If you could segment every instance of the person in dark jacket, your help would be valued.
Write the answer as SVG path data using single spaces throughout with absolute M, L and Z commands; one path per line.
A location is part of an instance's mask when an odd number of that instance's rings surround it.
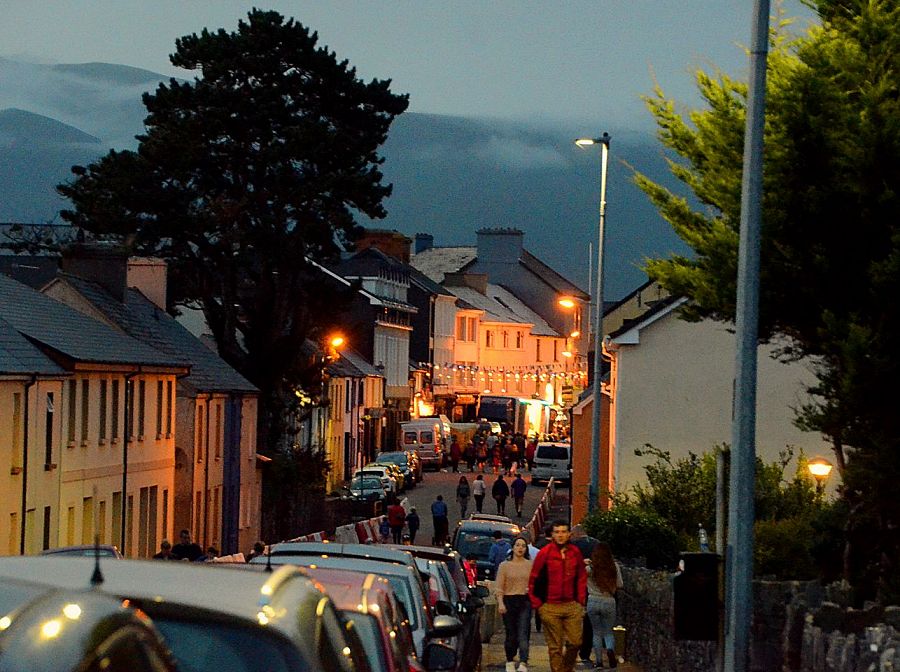
M 448 509 L 446 504 L 443 500 L 443 496 L 439 494 L 431 506 L 434 532 L 433 545 L 440 546 L 446 542 L 449 529 Z
M 511 482 L 510 487 L 511 494 L 513 498 L 517 516 L 521 518 L 525 492 L 527 488 L 527 484 L 521 474 L 516 474 L 515 479 Z
M 411 544 L 415 544 L 416 536 L 421 524 L 420 518 L 415 507 L 411 507 L 409 512 L 406 517 L 406 522 L 408 529 L 409 536 Z
M 180 542 L 172 547 L 172 555 L 175 559 L 182 560 L 188 560 L 192 562 L 204 555 L 201 547 L 197 544 L 192 542 L 190 531 L 184 528 L 180 533 Z
M 492 487 L 492 497 L 495 499 L 497 507 L 497 513 L 501 515 L 505 515 L 505 503 L 510 494 L 510 490 L 501 473 L 499 474 Z
M 587 576 L 584 559 L 577 547 L 569 543 L 571 534 L 568 522 L 554 521 L 552 531 L 552 542 L 541 549 L 534 561 L 529 579 L 529 594 L 533 608 L 539 611 L 548 648 L 552 672 L 572 672 L 577 658 L 582 639 L 582 625 L 587 599 Z

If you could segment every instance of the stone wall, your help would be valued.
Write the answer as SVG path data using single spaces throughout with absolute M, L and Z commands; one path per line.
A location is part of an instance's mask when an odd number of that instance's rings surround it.
M 842 606 L 835 602 L 824 602 L 820 607 L 805 614 L 802 635 L 802 645 L 799 666 L 792 668 L 804 672 L 893 672 L 900 670 L 900 607 L 871 605 L 859 610 Z

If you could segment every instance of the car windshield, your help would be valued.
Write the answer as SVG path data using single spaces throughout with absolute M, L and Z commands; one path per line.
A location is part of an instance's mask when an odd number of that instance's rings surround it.
M 420 628 L 419 619 L 419 611 L 415 606 L 412 592 L 409 584 L 409 580 L 405 577 L 396 575 L 388 575 L 387 578 L 395 595 L 398 598 L 405 608 L 410 621 L 410 626 L 412 630 L 416 630 Z
M 380 490 L 382 486 L 380 480 L 376 477 L 365 477 L 355 476 L 350 483 L 350 489 L 357 490 Z
M 155 615 L 153 621 L 177 660 L 177 668 L 183 672 L 201 672 L 212 669 L 222 672 L 304 672 L 310 669 L 307 661 L 301 658 L 284 642 L 263 632 L 220 622 L 214 623 L 176 620 Z
M 360 638 L 368 660 L 373 670 L 377 671 L 389 669 L 380 628 L 375 618 L 370 615 L 357 612 L 344 612 L 346 620 L 354 626 Z
M 457 540 L 456 549 L 465 559 L 473 555 L 479 560 L 487 560 L 489 556 L 491 547 L 494 541 L 493 536 L 493 531 L 484 530 L 486 531 L 468 532 L 460 532 Z M 513 534 L 507 531 L 501 530 L 504 537 L 510 540 L 513 538 Z
M 400 466 L 407 466 L 407 456 L 402 453 L 386 453 L 380 455 L 376 458 L 376 462 L 394 464 Z
M 538 447 L 536 455 L 537 458 L 556 460 L 568 460 L 568 450 L 565 446 L 543 445 Z

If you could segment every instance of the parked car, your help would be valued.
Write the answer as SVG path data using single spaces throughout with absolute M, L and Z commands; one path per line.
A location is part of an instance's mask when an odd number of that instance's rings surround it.
M 124 556 L 119 552 L 116 546 L 110 545 L 96 545 L 88 544 L 45 549 L 41 551 L 41 555 L 67 556 L 80 557 L 93 557 L 96 555 L 107 558 L 123 559 Z
M 394 478 L 396 485 L 396 493 L 404 492 L 407 487 L 405 476 L 399 467 L 393 463 L 373 462 L 364 466 L 363 469 L 372 468 L 382 468 L 387 469 L 390 475 Z
M 410 453 L 406 451 L 391 451 L 379 454 L 375 460 L 375 464 L 388 464 L 396 466 L 400 471 L 404 478 L 406 487 L 409 488 L 416 486 L 416 475 L 414 470 L 413 459 Z
M 407 421 L 400 424 L 400 434 L 401 448 L 405 450 L 411 449 L 417 452 L 424 468 L 430 466 L 438 469 L 442 466 L 444 459 L 444 448 L 442 440 L 442 431 L 440 421 L 436 419 L 420 420 Z
M 150 616 L 171 651 L 179 669 L 251 672 L 274 670 L 289 672 L 356 672 L 366 669 L 360 646 L 348 640 L 334 606 L 312 581 L 295 568 L 286 567 L 276 572 L 248 571 L 247 565 L 220 565 L 138 560 L 101 562 L 102 581 L 94 591 L 123 600 Z M 32 580 L 45 585 L 71 589 L 87 587 L 95 565 L 95 559 L 51 556 L 25 557 L 0 557 L 0 579 Z
M 517 524 L 494 521 L 470 520 L 459 521 L 453 537 L 452 546 L 463 558 L 468 559 L 472 558 L 476 562 L 477 580 L 482 581 L 494 578 L 492 565 L 488 560 L 491 547 L 494 542 L 493 533 L 497 531 L 511 542 L 517 536 L 521 533 L 521 528 Z
M 415 672 L 427 668 L 433 670 L 452 669 L 456 661 L 456 654 L 453 650 L 437 651 L 443 646 L 437 642 L 431 643 L 425 648 L 424 661 L 419 661 L 416 655 L 408 618 L 405 609 L 397 599 L 387 579 L 376 575 L 337 569 L 310 568 L 306 570 L 310 576 L 323 585 L 335 603 L 347 627 L 356 631 L 365 648 L 368 662 L 374 672 Z
M 325 554 L 318 555 L 304 555 L 274 554 L 268 557 L 257 557 L 252 560 L 251 564 L 264 564 L 270 561 L 273 565 L 292 564 L 313 569 L 320 568 L 340 569 L 366 573 L 374 573 L 387 579 L 396 596 L 405 608 L 412 632 L 417 656 L 424 660 L 425 646 L 435 639 L 447 638 L 458 634 L 463 626 L 458 619 L 446 616 L 435 618 L 429 605 L 421 577 L 417 568 L 404 564 L 370 558 Z
M 384 502 L 386 495 L 383 483 L 380 477 L 376 474 L 357 472 L 351 479 L 349 484 L 347 497 L 356 501 L 361 501 L 374 502 L 379 501 Z
M 111 672 L 176 672 L 175 662 L 169 649 L 150 619 L 120 599 L 89 589 L 86 579 L 82 590 L 61 589 L 38 583 L 2 578 L 0 582 L 0 613 L 4 614 L 0 626 L 0 668 L 6 672 L 81 672 L 107 670 Z
M 359 475 L 371 474 L 375 475 L 381 480 L 383 488 L 387 496 L 394 496 L 399 493 L 398 484 L 395 478 L 389 469 L 383 465 L 374 465 L 372 466 L 367 466 L 355 472 L 354 476 Z
M 536 484 L 553 478 L 566 481 L 570 480 L 571 448 L 570 443 L 554 442 L 539 442 L 536 448 L 533 467 L 531 473 L 531 483 Z
M 512 523 L 513 522 L 511 518 L 504 515 L 484 513 L 475 512 L 469 515 L 469 520 L 474 520 L 498 522 Z

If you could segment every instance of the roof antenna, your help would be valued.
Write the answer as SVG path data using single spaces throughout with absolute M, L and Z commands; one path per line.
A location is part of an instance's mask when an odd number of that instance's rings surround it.
M 95 537 L 94 553 L 95 563 L 93 572 L 90 580 L 91 586 L 95 587 L 101 585 L 104 581 L 104 577 L 100 568 L 100 538 L 98 533 Z
M 272 548 L 270 544 L 266 548 L 266 553 L 267 561 L 266 566 L 264 571 L 268 573 L 273 572 L 273 568 L 271 562 L 271 558 Z

